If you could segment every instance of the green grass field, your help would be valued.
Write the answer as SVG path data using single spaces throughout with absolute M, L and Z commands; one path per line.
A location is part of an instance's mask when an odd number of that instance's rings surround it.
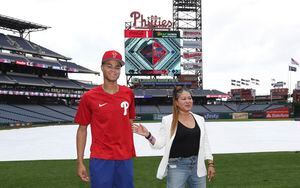
M 267 188 L 300 188 L 300 152 L 279 152 L 277 153 L 262 153 L 240 154 L 232 154 L 214 155 L 216 163 L 217 176 L 213 183 L 208 183 L 208 187 L 232 188 L 237 187 L 246 188 L 250 187 Z M 76 175 L 76 162 L 73 160 L 53 160 L 49 161 L 31 161 L 9 162 L 0 162 L 0 188 L 66 188 L 89 187 L 89 185 L 81 182 Z M 140 157 L 134 159 L 134 178 L 136 188 L 162 188 L 166 187 L 165 181 L 160 181 L 155 178 L 157 167 L 161 157 Z

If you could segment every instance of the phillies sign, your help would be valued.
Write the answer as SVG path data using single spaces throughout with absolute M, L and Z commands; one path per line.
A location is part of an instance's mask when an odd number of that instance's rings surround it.
M 153 28 L 170 28 L 173 26 L 173 22 L 169 20 L 165 20 L 160 17 L 159 17 L 156 15 L 152 15 L 147 17 L 140 13 L 141 12 L 133 11 L 130 15 L 131 18 L 133 18 L 133 27 L 138 28 L 148 28 L 146 29 Z

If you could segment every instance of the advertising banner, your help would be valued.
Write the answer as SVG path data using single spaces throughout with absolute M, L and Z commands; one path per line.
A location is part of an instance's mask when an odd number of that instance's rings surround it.
M 202 52 L 184 52 L 182 56 L 183 58 L 188 59 L 201 59 L 202 57 Z
M 126 38 L 149 38 L 153 36 L 153 34 L 151 30 L 124 30 L 125 39 Z
M 203 35 L 202 34 L 200 30 L 183 30 L 183 34 L 182 37 L 189 38 L 199 38 Z
M 248 113 L 233 113 L 232 115 L 232 119 L 248 119 Z
M 202 66 L 200 63 L 186 63 L 182 64 L 184 70 L 201 70 Z
M 266 114 L 266 118 L 272 119 L 281 118 L 289 118 L 289 111 L 288 107 L 281 107 L 283 108 L 279 108 L 267 111 Z
M 202 47 L 201 42 L 202 41 L 185 41 L 184 39 L 183 44 L 183 48 L 201 48 Z
M 184 75 L 182 74 L 178 76 L 178 81 L 183 82 L 198 81 L 198 76 L 196 75 Z
M 205 96 L 207 97 L 205 98 L 229 98 L 230 96 L 226 94 L 210 94 Z
M 264 112 L 251 112 L 253 113 L 249 113 L 249 118 L 254 119 L 261 119 L 266 117 L 266 113 Z
M 220 119 L 219 114 L 215 113 L 206 113 L 205 115 L 204 113 L 204 118 L 207 119 Z
M 0 58 L 0 63 L 11 63 L 11 60 L 3 58 Z
M 178 31 L 153 31 L 153 37 L 156 38 L 179 38 L 180 36 L 180 32 Z

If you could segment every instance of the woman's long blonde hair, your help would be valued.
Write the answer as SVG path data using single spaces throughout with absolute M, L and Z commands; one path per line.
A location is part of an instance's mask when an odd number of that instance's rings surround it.
M 173 117 L 171 127 L 171 132 L 170 137 L 172 137 L 177 127 L 178 123 L 179 115 L 179 111 L 178 107 L 176 103 L 179 97 L 182 93 L 184 91 L 185 91 L 191 94 L 191 92 L 185 87 L 180 86 L 176 86 L 173 91 L 173 104 L 172 111 Z

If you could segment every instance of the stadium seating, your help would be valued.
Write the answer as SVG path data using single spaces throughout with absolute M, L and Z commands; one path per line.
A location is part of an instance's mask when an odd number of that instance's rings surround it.
M 237 112 L 238 110 L 239 105 L 235 103 L 225 103 L 224 105 L 231 109 L 232 111 Z
M 0 126 L 2 124 L 6 124 L 17 123 L 17 121 L 4 117 L 0 116 Z
M 6 75 L 2 74 L 1 70 L 0 72 L 0 83 L 13 84 L 17 83 L 15 82 L 17 81 L 12 80 Z
M 8 49 L 6 48 L 15 49 L 15 47 L 12 42 L 9 42 L 9 40 L 6 35 L 5 35 L 1 33 L 0 34 L 0 47 L 4 48 Z
M 35 50 L 28 41 L 23 38 L 15 36 L 9 35 L 7 35 L 7 38 L 9 38 L 14 41 L 18 44 L 20 48 L 26 51 L 35 53 L 36 52 L 36 48 Z
M 51 60 L 39 58 L 29 57 L 26 58 L 31 62 L 35 63 L 36 64 L 46 65 L 46 67 L 44 68 L 50 67 L 54 67 L 61 68 L 61 66 L 58 62 L 58 61 Z
M 141 105 L 136 105 L 135 108 L 136 114 L 141 114 Z
M 192 111 L 197 114 L 200 114 L 212 112 L 208 110 L 208 109 L 201 105 L 195 105 L 194 104 L 193 109 Z
M 35 123 L 44 123 L 49 121 L 41 118 L 35 117 L 28 115 L 23 114 L 19 111 L 14 111 L 14 112 L 1 108 L 0 111 L 0 115 L 1 117 L 5 117 L 9 119 L 13 120 L 17 122 Z
M 266 108 L 265 111 L 270 110 L 277 109 L 278 108 L 287 107 L 284 105 L 278 105 L 274 104 L 276 105 L 272 105 Z
M 167 90 L 163 89 L 148 89 L 144 91 L 146 96 L 162 97 L 167 97 L 169 93 L 168 92 Z
M 53 57 L 59 58 L 66 59 L 66 57 L 59 54 L 37 44 L 20 37 L 16 36 L 9 35 L 5 35 L 1 33 L 0 34 L 0 47 L 7 49 L 15 50 L 37 54 Z
M 252 105 L 251 105 L 243 109 L 243 111 L 248 112 L 250 112 L 263 111 L 271 105 L 267 104 L 254 104 Z
M 134 93 L 136 97 L 137 95 L 138 99 L 139 97 L 142 98 L 145 96 L 145 93 L 143 89 L 134 89 Z
M 208 110 L 212 112 L 223 113 L 229 113 L 234 112 L 233 110 L 224 105 L 204 105 L 204 107 L 208 109 Z
M 68 106 L 58 105 L 41 105 L 52 110 L 56 111 L 56 112 L 64 114 L 71 117 L 71 119 L 72 121 L 75 115 L 76 111 L 76 110 L 72 108 L 66 107 Z
M 15 54 L 1 53 L 0 51 L 0 59 L 4 59 L 12 61 L 16 61 L 29 62 L 28 59 L 23 56 Z
M 140 114 L 159 114 L 159 108 L 158 110 L 157 106 L 153 105 L 144 105 L 140 106 Z
M 3 110 L 13 113 L 21 114 L 26 116 L 35 118 L 44 120 L 49 121 L 53 121 L 53 118 L 51 118 L 47 116 L 35 113 L 36 112 L 29 111 L 25 109 L 19 108 L 15 106 L 6 104 L 0 104 L 0 110 L 5 111 Z M 55 119 L 56 121 L 60 119 Z
M 50 50 L 33 42 L 29 41 L 27 42 L 31 44 L 31 46 L 32 46 L 36 49 L 37 49 L 36 51 L 41 55 L 46 55 L 51 57 L 55 57 L 65 59 L 66 57 Z
M 48 77 L 44 77 L 44 81 L 45 79 L 48 83 L 53 84 L 51 85 L 58 88 L 62 88 L 79 89 L 83 89 L 83 87 L 79 85 L 78 85 L 70 80 L 66 78 L 60 78 Z
M 52 85 L 48 83 L 41 78 L 40 78 L 36 75 L 37 76 L 26 74 L 22 74 L 10 73 L 6 73 L 8 74 L 7 77 L 21 85 L 29 85 L 42 86 L 49 87 Z
M 54 121 L 59 121 L 63 122 L 67 121 L 71 121 L 74 119 L 68 115 L 64 114 L 46 107 L 39 105 L 28 105 L 18 104 L 16 105 L 12 105 L 19 108 L 25 110 L 38 114 L 45 116 L 46 116 L 51 119 L 49 120 L 56 122 Z
M 240 112 L 244 112 L 244 109 L 252 105 L 250 104 L 241 104 L 238 106 L 238 110 L 236 111 Z
M 161 114 L 171 114 L 172 112 L 172 106 L 170 105 L 159 105 L 158 107 Z
M 80 82 L 82 81 L 72 80 L 71 79 L 72 82 L 82 87 L 83 88 L 87 89 L 88 90 L 93 89 L 91 88 L 98 86 L 96 85 L 91 84 Z
M 194 97 L 203 97 L 207 95 L 207 94 L 211 94 L 210 90 L 204 90 L 196 89 L 192 89 L 191 92 Z
M 76 71 L 81 72 L 93 73 L 94 72 L 86 68 L 71 62 L 63 61 L 58 61 L 59 64 L 63 67 L 67 67 L 68 69 Z

